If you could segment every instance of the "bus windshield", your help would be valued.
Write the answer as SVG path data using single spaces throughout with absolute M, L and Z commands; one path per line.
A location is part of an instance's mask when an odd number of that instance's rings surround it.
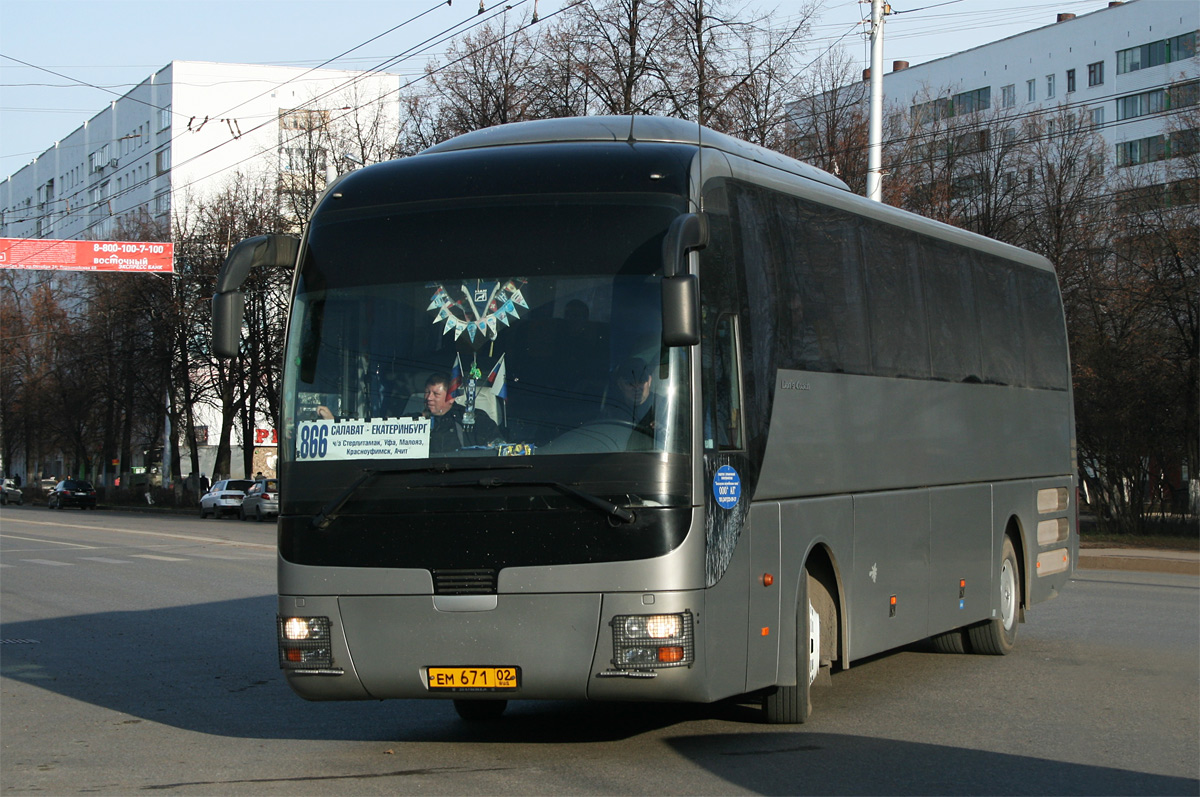
M 286 353 L 283 459 L 298 463 L 355 460 L 370 468 L 400 460 L 628 452 L 679 453 L 688 451 L 687 352 L 661 344 L 661 248 L 664 231 L 681 209 L 679 199 L 667 196 L 591 196 L 492 200 L 321 213 L 310 229 L 298 279 Z

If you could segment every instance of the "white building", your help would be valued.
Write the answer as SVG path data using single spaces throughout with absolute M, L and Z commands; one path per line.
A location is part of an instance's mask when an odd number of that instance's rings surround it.
M 169 224 L 171 208 L 185 197 L 201 197 L 237 173 L 269 175 L 286 172 L 296 159 L 296 128 L 317 113 L 326 121 L 368 112 L 394 134 L 399 124 L 398 75 L 273 66 L 172 61 L 0 184 L 0 238 L 109 239 L 119 217 L 144 211 L 157 221 Z
M 172 219 L 189 203 L 219 191 L 239 173 L 268 180 L 282 191 L 324 182 L 294 180 L 301 170 L 343 168 L 342 156 L 364 162 L 378 153 L 323 151 L 311 135 L 314 128 L 356 126 L 378 139 L 380 151 L 395 144 L 400 122 L 399 75 L 271 66 L 175 61 L 153 74 L 0 184 L 0 238 L 113 239 L 120 220 L 127 216 L 154 221 L 170 231 Z M 242 476 L 241 445 L 255 445 L 256 468 L 273 469 L 273 430 L 258 428 L 254 442 L 240 440 L 240 429 L 234 428 L 233 476 Z M 196 405 L 198 432 L 219 428 L 219 412 L 208 406 Z M 211 477 L 215 445 L 200 445 L 201 469 Z M 70 276 L 59 272 L 50 279 L 69 280 Z M 28 472 L 23 462 L 5 464 Z M 134 466 L 148 465 L 136 453 Z
M 1064 105 L 1088 114 L 1104 137 L 1111 161 L 1119 166 L 1143 164 L 1177 156 L 1197 142 L 1195 129 L 1171 136 L 1171 113 L 1200 101 L 1200 62 L 1196 49 L 1200 14 L 1195 0 L 1129 0 L 1085 15 L 1059 14 L 1055 23 L 914 66 L 898 59 L 883 79 L 886 130 L 902 130 L 905 122 L 919 126 L 987 109 L 1003 110 L 1011 118 Z M 793 117 L 803 136 L 807 126 L 803 102 L 793 105 Z M 904 58 L 887 44 L 887 26 L 885 21 L 885 50 L 888 58 Z

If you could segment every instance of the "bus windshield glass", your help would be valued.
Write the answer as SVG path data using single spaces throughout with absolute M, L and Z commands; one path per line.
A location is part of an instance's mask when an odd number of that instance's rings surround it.
M 298 463 L 354 460 L 366 467 L 396 466 L 404 460 L 625 452 L 678 453 L 688 451 L 687 362 L 685 350 L 661 346 L 661 250 L 664 231 L 682 209 L 680 199 L 663 195 L 558 196 L 324 211 L 313 220 L 302 261 L 287 342 L 283 458 Z

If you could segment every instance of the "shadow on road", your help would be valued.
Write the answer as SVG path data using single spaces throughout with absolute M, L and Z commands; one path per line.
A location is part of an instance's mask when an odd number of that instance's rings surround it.
M 614 742 L 648 735 L 647 744 L 665 746 L 739 789 L 765 794 L 1198 794 L 1200 781 L 967 749 L 820 732 L 813 725 L 758 731 L 745 727 L 759 720 L 755 708 L 729 700 L 708 706 L 649 704 L 592 704 L 577 702 L 515 702 L 499 722 L 466 723 L 458 719 L 449 701 L 401 701 L 350 703 L 306 703 L 291 693 L 277 667 L 274 637 L 275 597 L 269 596 L 134 612 L 113 612 L 2 624 L 4 677 L 125 715 L 194 732 L 234 738 L 439 744 L 467 742 L 500 745 L 560 745 Z M 19 731 L 11 702 L 6 707 L 6 733 Z M 723 722 L 738 725 L 737 733 L 702 733 Z
M 736 718 L 739 707 L 666 706 L 650 711 L 644 706 L 558 702 L 514 702 L 500 723 L 466 723 L 459 719 L 449 700 L 309 703 L 292 693 L 279 669 L 275 644 L 276 597 L 268 596 L 140 611 L 102 613 L 0 624 L 4 644 L 0 670 L 4 677 L 133 717 L 196 732 L 239 738 L 460 742 L 470 740 L 498 743 L 586 743 L 624 739 L 689 719 L 723 713 Z
M 1045 794 L 1064 795 L 1196 795 L 1200 781 L 976 750 L 865 737 L 801 731 L 678 736 L 665 739 L 667 744 L 698 766 L 740 788 L 763 795 L 991 795 Z

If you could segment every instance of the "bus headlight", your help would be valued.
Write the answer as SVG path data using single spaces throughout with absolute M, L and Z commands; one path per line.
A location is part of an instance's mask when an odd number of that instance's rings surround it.
M 610 623 L 613 630 L 614 667 L 622 668 L 653 669 L 665 667 L 690 666 L 694 661 L 694 642 L 692 613 L 685 612 L 678 614 L 635 615 L 616 615 Z
M 280 667 L 284 669 L 304 669 L 327 668 L 332 667 L 331 632 L 331 622 L 329 617 L 285 617 L 279 616 L 277 621 L 279 656 Z

